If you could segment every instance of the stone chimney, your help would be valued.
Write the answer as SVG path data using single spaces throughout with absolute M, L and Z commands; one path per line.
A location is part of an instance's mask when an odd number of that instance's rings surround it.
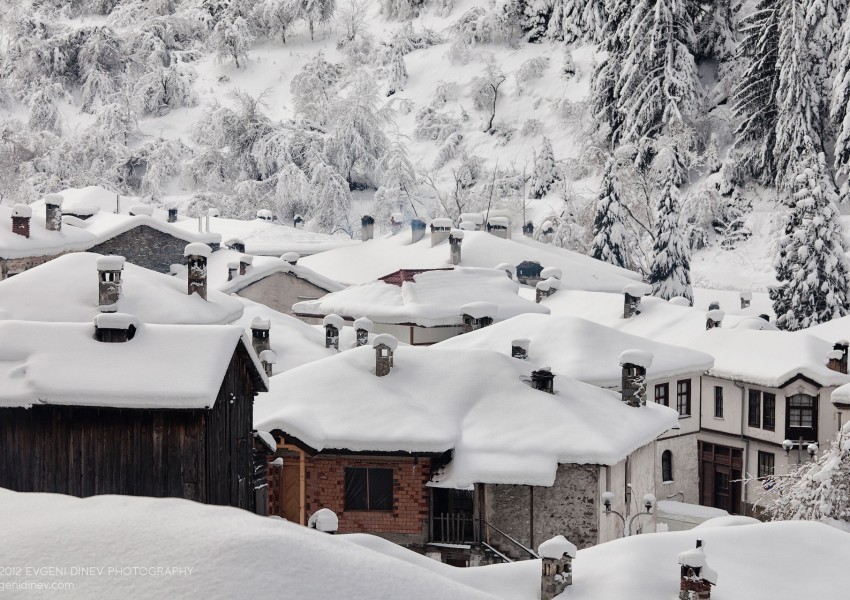
M 123 343 L 132 340 L 138 328 L 139 323 L 137 318 L 131 315 L 120 313 L 101 313 L 96 316 L 94 320 L 95 330 L 95 339 L 100 342 L 111 343 Z
M 431 246 L 433 247 L 445 240 L 448 239 L 453 228 L 453 224 L 450 218 L 438 218 L 432 220 L 430 225 L 431 233 Z
M 621 390 L 623 402 L 634 407 L 644 406 L 646 402 L 646 373 L 652 362 L 653 356 L 650 352 L 637 349 L 623 351 L 620 355 L 620 364 L 622 368 L 622 377 Z
M 404 223 L 404 217 L 402 213 L 392 213 L 390 220 L 390 224 L 391 230 L 393 235 L 400 233 Z
M 398 342 L 396 338 L 389 334 L 378 334 L 373 340 L 372 345 L 375 351 L 376 363 L 376 368 L 375 372 L 376 376 L 381 377 L 388 375 L 393 367 L 393 354 L 397 347 Z
M 249 266 L 251 266 L 253 261 L 253 255 L 243 254 L 239 258 L 239 275 L 245 275 Z
M 280 258 L 291 265 L 296 265 L 301 256 L 295 252 L 288 252 L 283 254 Z
M 178 213 L 178 209 L 176 208 L 169 208 L 167 211 L 167 222 L 170 223 L 175 223 L 177 220 Z
M 332 347 L 338 350 L 339 348 L 339 337 L 345 321 L 339 316 L 335 314 L 331 314 L 324 317 L 323 321 L 323 325 L 325 329 L 325 347 L 328 348 Z
M 226 247 L 239 253 L 242 254 L 246 253 L 245 244 L 242 240 L 237 238 L 229 239 L 225 244 Z
M 711 596 L 711 586 L 717 584 L 718 576 L 707 564 L 702 540 L 697 539 L 695 548 L 679 554 L 678 561 L 680 567 L 680 583 L 679 600 L 709 600 Z
M 251 325 L 252 339 L 252 347 L 254 351 L 258 356 L 263 352 L 267 350 L 271 350 L 270 341 L 270 320 L 259 317 L 255 317 L 252 321 Z
M 523 225 L 522 230 L 523 234 L 527 237 L 533 237 L 534 231 L 534 224 L 530 221 L 528 221 Z
M 424 237 L 426 225 L 424 222 L 418 219 L 411 220 L 412 243 L 417 243 Z
M 207 264 L 211 251 L 210 247 L 206 244 L 198 242 L 188 244 L 185 248 L 184 253 L 187 263 L 187 268 L 188 296 L 196 293 L 205 300 L 207 299 Z
M 22 204 L 17 204 L 13 206 L 12 215 L 12 232 L 22 236 L 26 238 L 30 238 L 30 222 L 32 215 L 32 209 L 30 206 Z
M 233 280 L 239 270 L 239 263 L 235 261 L 227 262 L 228 276 L 227 281 Z
M 627 319 L 640 314 L 639 308 L 642 297 L 651 294 L 652 290 L 650 284 L 640 283 L 633 283 L 625 286 L 622 291 L 624 295 L 624 310 L 623 317 Z
M 850 343 L 846 340 L 841 340 L 834 344 L 834 349 L 827 354 L 828 360 L 827 367 L 832 370 L 844 374 L 848 374 L 848 348 L 850 348 Z
M 45 206 L 46 210 L 45 217 L 45 226 L 47 230 L 54 231 L 61 231 L 62 227 L 62 212 L 63 196 L 60 194 L 48 194 L 45 198 Z
M 516 272 L 516 267 L 508 263 L 501 263 L 496 265 L 495 269 L 505 271 L 509 279 L 514 279 Z
M 722 310 L 716 309 L 712 309 L 707 312 L 706 317 L 706 330 L 710 330 L 716 328 L 720 328 L 725 314 Z
M 752 299 L 752 292 L 748 291 L 742 291 L 740 294 L 740 305 L 741 309 L 745 309 L 749 307 L 751 303 Z
M 526 338 L 519 338 L 513 340 L 511 344 L 511 357 L 525 360 L 528 356 L 530 340 Z
M 111 255 L 98 258 L 96 264 L 98 272 L 98 307 L 100 312 L 105 313 L 113 313 L 117 312 L 117 303 L 120 297 L 121 289 L 121 277 L 125 258 L 121 256 Z
M 299 214 L 295 214 L 293 220 L 293 227 L 300 229 L 303 229 L 304 220 L 302 216 Z
M 361 241 L 367 241 L 373 239 L 374 233 L 374 218 L 368 215 L 361 216 Z
M 354 325 L 356 336 L 356 346 L 358 347 L 367 345 L 369 333 L 371 333 L 373 329 L 373 322 L 366 317 L 360 317 L 354 321 Z
M 564 592 L 572 583 L 572 561 L 576 556 L 577 548 L 561 534 L 541 544 L 538 548 L 538 554 L 542 560 L 541 587 L 541 600 L 551 600 Z
M 461 246 L 464 235 L 464 230 L 454 229 L 450 231 L 449 239 L 450 253 L 450 261 L 452 265 L 459 265 L 461 262 Z
M 553 384 L 554 380 L 554 375 L 551 371 L 551 367 L 543 367 L 537 370 L 531 372 L 531 388 L 553 394 L 554 390 Z
M 269 349 L 270 350 L 264 350 L 259 354 L 259 358 L 266 374 L 270 378 L 273 374 L 273 366 L 276 362 L 276 355 L 273 351 Z
M 498 305 L 488 302 L 474 302 L 465 305 L 460 308 L 463 326 L 462 333 L 468 333 L 482 328 L 492 324 L 498 312 Z
M 510 220 L 506 217 L 491 217 L 488 221 L 486 227 L 488 232 L 501 238 L 505 239 L 509 239 Z
M 560 286 L 560 280 L 554 277 L 550 277 L 550 278 L 537 282 L 536 287 L 536 302 L 540 303 L 542 299 L 550 296 L 555 293 Z

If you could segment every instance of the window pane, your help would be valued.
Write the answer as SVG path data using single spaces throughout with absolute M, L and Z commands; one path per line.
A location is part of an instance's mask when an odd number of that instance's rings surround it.
M 720 386 L 715 386 L 715 401 L 714 416 L 719 418 L 723 418 L 723 388 Z
M 347 468 L 345 470 L 345 495 L 344 504 L 345 510 L 368 510 L 367 485 L 367 469 L 363 468 Z
M 369 510 L 390 511 L 393 509 L 393 473 L 392 469 L 369 469 L 368 483 L 369 485 Z
M 772 431 L 775 429 L 775 410 L 776 400 L 774 394 L 764 393 L 763 398 L 763 428 Z
M 749 392 L 749 400 L 748 423 L 749 427 L 761 427 L 761 422 L 760 408 L 761 404 L 761 392 L 758 390 L 751 390 Z
M 682 380 L 677 382 L 677 408 L 680 415 L 685 416 L 690 415 L 690 396 L 691 380 Z
M 657 384 L 655 387 L 655 403 L 661 404 L 665 406 L 669 406 L 669 384 L 666 383 L 662 384 Z
M 669 481 L 673 481 L 672 456 L 672 452 L 669 450 L 665 450 L 662 454 L 662 480 L 666 482 Z
M 773 453 L 758 451 L 758 477 L 766 477 L 774 475 L 774 464 L 775 458 Z

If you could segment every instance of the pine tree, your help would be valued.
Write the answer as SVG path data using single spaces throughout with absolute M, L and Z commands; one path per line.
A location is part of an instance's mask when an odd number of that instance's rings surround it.
M 663 175 L 662 186 L 658 199 L 654 242 L 648 282 L 653 286 L 653 295 L 666 299 L 681 296 L 693 303 L 693 294 L 691 286 L 688 243 L 682 233 L 680 222 L 680 206 L 677 187 L 680 183 L 681 171 L 675 151 L 671 149 L 668 164 Z
M 850 173 L 850 111 L 847 110 L 850 106 L 850 19 L 846 19 L 841 27 L 841 44 L 836 54 L 837 70 L 833 81 L 830 116 L 836 131 L 836 137 L 834 154 L 836 174 L 841 177 L 846 178 Z M 846 194 L 846 189 L 841 191 Z
M 625 256 L 626 250 L 625 227 L 622 211 L 620 186 L 616 171 L 616 160 L 612 157 L 607 162 L 601 188 L 597 202 L 593 230 L 594 237 L 591 252 L 591 257 L 625 268 L 627 263 Z
M 553 6 L 552 15 L 548 24 L 548 35 L 551 39 L 572 44 L 583 41 L 596 43 L 602 40 L 604 36 L 607 17 L 605 3 L 599 0 L 556 0 Z
M 797 162 L 799 174 L 793 181 L 791 210 L 785 221 L 785 232 L 778 242 L 778 253 L 774 263 L 779 286 L 770 290 L 778 327 L 794 331 L 846 315 L 850 288 L 850 263 L 845 255 L 844 231 L 835 202 L 835 191 L 822 153 L 816 153 L 810 140 L 806 139 L 805 156 Z
M 712 60 L 719 64 L 729 63 L 734 58 L 736 45 L 731 0 L 715 0 L 709 11 L 700 14 L 701 18 L 696 25 L 696 45 L 694 53 L 697 60 Z
M 392 54 L 392 58 L 389 67 L 389 82 L 387 96 L 391 96 L 398 91 L 403 91 L 408 75 L 401 49 L 395 48 Z
M 544 137 L 542 148 L 536 159 L 535 164 L 530 183 L 529 198 L 542 198 L 551 190 L 552 186 L 559 178 L 555 162 L 551 143 L 547 137 Z
M 627 46 L 627 32 L 624 24 L 631 3 L 614 0 L 605 6 L 609 17 L 603 28 L 601 35 L 601 46 L 608 56 L 595 69 L 592 77 L 589 103 L 591 111 L 595 116 L 594 126 L 596 131 L 603 131 L 612 151 L 618 145 L 622 134 L 622 117 L 617 108 L 618 101 L 617 83 L 621 76 L 625 50 Z

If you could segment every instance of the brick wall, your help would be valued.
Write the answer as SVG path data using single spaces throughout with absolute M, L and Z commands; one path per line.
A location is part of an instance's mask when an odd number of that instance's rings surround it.
M 140 225 L 124 233 L 118 235 L 89 249 L 89 251 L 102 254 L 114 254 L 124 256 L 128 262 L 162 273 L 168 273 L 172 264 L 184 264 L 185 260 L 183 254 L 187 241 L 157 230 L 145 225 Z

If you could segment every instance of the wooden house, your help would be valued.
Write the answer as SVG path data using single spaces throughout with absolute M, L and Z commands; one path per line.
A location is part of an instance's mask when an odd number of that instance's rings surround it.
M 180 498 L 265 512 L 265 489 L 254 490 L 255 438 L 252 429 L 253 396 L 267 389 L 268 381 L 241 327 L 211 325 L 142 325 L 134 317 L 119 313 L 103 313 L 92 323 L 46 323 L 10 321 L 0 323 L 0 420 L 0 487 L 17 491 L 59 493 L 83 497 L 100 494 L 116 494 Z

